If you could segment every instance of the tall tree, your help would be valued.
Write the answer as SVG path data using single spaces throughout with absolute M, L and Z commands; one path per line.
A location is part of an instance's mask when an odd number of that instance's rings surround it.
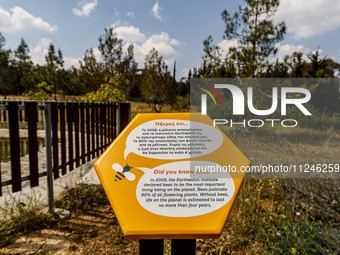
M 170 94 L 171 88 L 171 83 L 172 81 L 171 76 L 168 70 L 168 66 L 165 63 L 162 56 L 159 55 L 158 51 L 153 48 L 145 58 L 145 67 L 143 77 L 142 90 L 142 94 L 145 99 L 148 103 L 152 104 L 156 112 L 161 112 L 162 105 L 168 100 Z
M 48 52 L 46 56 L 45 55 L 47 74 L 47 78 L 50 85 L 53 85 L 54 97 L 55 101 L 56 100 L 57 94 L 58 89 L 61 87 L 60 80 L 58 84 L 58 72 L 56 72 L 60 69 L 63 69 L 63 66 L 64 62 L 62 53 L 60 49 L 58 49 L 58 53 L 56 53 L 54 44 L 52 42 L 49 46 Z
M 202 58 L 203 62 L 202 66 L 195 71 L 194 69 L 194 77 L 196 72 L 197 77 L 211 78 L 232 78 L 236 76 L 236 70 L 233 61 L 227 58 L 223 62 L 222 57 L 222 52 L 221 48 L 217 45 L 213 45 L 213 40 L 210 34 L 207 39 L 203 41 L 203 46 L 204 54 Z
M 17 73 L 16 74 L 19 85 L 19 92 L 22 93 L 22 92 L 31 90 L 34 84 L 32 71 L 33 67 L 33 63 L 29 54 L 29 48 L 23 38 L 22 37 L 20 44 L 16 50 L 14 51 L 15 61 L 15 65 L 17 69 Z
M 3 50 L 3 48 L 5 44 L 6 39 L 5 38 L 0 31 L 0 50 Z
M 305 75 L 304 71 L 306 63 L 303 59 L 303 53 L 301 52 L 294 52 L 292 55 L 287 57 L 288 66 L 290 67 L 291 71 L 291 77 L 294 78 L 301 78 L 305 77 Z
M 30 62 L 31 57 L 29 55 L 29 48 L 24 39 L 22 37 L 21 40 L 20 44 L 16 50 L 14 52 L 15 57 L 23 63 L 25 64 Z
M 203 60 L 203 64 L 201 72 L 203 77 L 216 77 L 217 70 L 220 68 L 221 64 L 221 58 L 222 54 L 219 46 L 213 45 L 212 35 L 209 35 L 207 39 L 203 41 L 203 49 L 205 54 L 204 54 L 202 58 Z
M 324 113 L 331 114 L 335 112 L 339 112 L 340 107 L 339 94 L 339 86 L 338 82 L 336 83 L 323 82 L 323 80 L 319 80 L 316 86 L 309 88 L 312 93 L 312 97 L 311 102 L 314 108 Z M 340 68 L 340 64 L 335 62 L 331 59 L 326 57 L 322 58 L 321 57 L 319 48 L 314 52 L 308 54 L 308 59 L 311 61 L 305 65 L 305 69 L 306 77 L 315 78 L 333 78 L 335 70 Z
M 0 31 L 0 90 L 2 94 L 6 97 L 9 92 L 11 92 L 10 79 L 10 74 L 9 70 L 10 64 L 10 51 L 4 49 L 5 41 L 6 41 L 4 36 L 3 36 Z
M 176 103 L 177 89 L 176 72 L 176 61 L 174 61 L 173 72 L 171 85 L 170 92 L 170 99 L 169 97 L 170 104 L 171 106 L 173 110 L 174 108 Z
M 319 49 L 316 50 L 316 51 L 309 54 L 308 55 L 308 59 L 309 59 L 311 63 L 307 66 L 305 67 L 308 69 L 307 72 L 308 77 L 317 78 L 333 77 L 333 72 L 331 71 L 330 73 L 327 64 L 327 57 L 321 58 Z
M 122 57 L 122 61 L 117 65 L 117 72 L 119 72 L 122 76 L 122 82 L 118 88 L 124 93 L 126 97 L 130 97 L 137 92 L 138 86 L 139 84 L 137 79 L 138 65 L 134 59 L 134 48 L 133 44 L 130 44 L 127 49 L 127 50 Z
M 279 5 L 279 0 L 245 0 L 246 4 L 245 6 L 239 6 L 239 10 L 232 15 L 226 9 L 222 13 L 222 18 L 226 25 L 224 39 L 229 40 L 236 40 L 238 43 L 238 47 L 232 47 L 229 51 L 231 59 L 236 62 L 239 74 L 242 77 L 254 77 L 265 68 L 270 57 L 277 53 L 276 43 L 282 40 L 286 31 L 286 27 L 284 21 L 275 26 L 272 19 L 275 14 Z
M 110 28 L 105 28 L 105 33 L 99 37 L 99 44 L 98 48 L 101 53 L 102 59 L 104 63 L 104 67 L 107 74 L 107 75 L 111 75 L 113 76 L 118 73 L 117 71 L 117 67 L 120 63 L 122 58 L 123 51 L 122 46 L 122 40 L 118 38 L 116 33 L 114 32 L 112 27 L 108 27 Z
M 100 85 L 104 80 L 104 76 L 101 70 L 101 66 L 99 62 L 97 62 L 97 60 L 95 56 L 92 48 L 88 49 L 90 50 L 86 50 L 82 61 L 79 61 L 80 65 L 79 72 L 79 76 L 80 82 L 84 84 L 84 89 L 83 93 L 88 93 L 92 91 L 95 91 L 99 89 Z
M 278 60 L 277 60 L 273 63 L 268 64 L 268 66 L 266 72 L 267 73 L 262 74 L 261 77 L 268 78 L 288 78 L 289 76 L 289 66 L 287 62 L 288 61 L 288 57 L 286 57 L 283 62 L 281 62 Z

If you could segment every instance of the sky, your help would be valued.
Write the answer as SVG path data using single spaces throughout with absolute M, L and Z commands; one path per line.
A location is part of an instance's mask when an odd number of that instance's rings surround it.
M 41 65 L 45 63 L 45 56 L 51 42 L 62 51 L 67 69 L 73 65 L 79 68 L 79 62 L 87 49 L 93 48 L 96 56 L 100 57 L 98 49 L 98 37 L 104 33 L 104 29 L 112 26 L 119 37 L 123 40 L 125 50 L 130 43 L 134 45 L 135 60 L 143 67 L 146 54 L 153 48 L 157 49 L 171 69 L 175 60 L 177 68 L 177 77 L 186 76 L 189 69 L 199 66 L 202 62 L 203 48 L 203 41 L 212 34 L 214 44 L 218 45 L 225 51 L 236 43 L 222 40 L 225 27 L 220 14 L 225 9 L 232 13 L 236 11 L 239 5 L 244 5 L 245 1 L 237 0 L 199 0 L 193 1 L 163 0 L 30 0 L 0 0 L 0 31 L 6 39 L 5 49 L 16 50 L 22 37 L 29 46 L 33 62 Z M 286 21 L 287 33 L 284 40 L 277 45 L 279 49 L 277 57 L 281 59 L 286 55 L 300 50 L 306 54 L 315 51 L 319 46 L 322 56 L 333 58 L 336 62 L 340 62 L 340 0 L 281 0 L 274 22 Z

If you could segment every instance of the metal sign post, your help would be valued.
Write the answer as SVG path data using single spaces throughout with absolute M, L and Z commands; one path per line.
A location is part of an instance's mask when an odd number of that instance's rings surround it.
M 53 214 L 54 212 L 54 202 L 53 195 L 54 197 L 53 186 L 53 179 L 52 158 L 52 153 L 51 149 L 52 147 L 51 130 L 51 104 L 47 102 L 46 104 L 45 102 L 45 125 L 46 153 L 47 173 L 47 180 L 48 200 L 48 208 L 49 213 Z

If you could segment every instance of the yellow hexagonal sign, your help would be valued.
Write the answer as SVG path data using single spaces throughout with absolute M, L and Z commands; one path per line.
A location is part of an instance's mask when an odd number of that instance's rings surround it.
M 244 173 L 239 170 L 245 166 L 249 166 L 249 161 L 218 127 L 213 127 L 211 119 L 205 115 L 189 113 L 163 113 L 161 114 L 138 114 L 128 125 L 94 164 L 97 173 L 124 234 L 126 238 L 141 239 L 177 239 L 218 238 L 221 234 L 224 226 L 243 181 Z

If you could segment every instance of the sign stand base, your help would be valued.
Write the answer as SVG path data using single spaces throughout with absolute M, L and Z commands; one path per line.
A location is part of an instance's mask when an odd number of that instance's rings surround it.
M 172 239 L 171 242 L 171 254 L 174 255 L 195 255 L 196 253 L 196 239 Z M 152 240 L 139 240 L 139 254 L 142 255 L 147 255 L 151 254 L 156 255 L 163 255 L 164 253 L 164 240 L 162 239 L 154 239 L 156 240 L 150 239 Z
M 164 240 L 162 239 L 151 239 L 149 240 L 139 240 L 139 254 L 142 255 L 151 255 L 149 254 L 158 255 L 163 255 L 164 253 Z
M 195 255 L 196 253 L 196 239 L 172 239 L 171 242 L 171 254 L 174 255 Z

